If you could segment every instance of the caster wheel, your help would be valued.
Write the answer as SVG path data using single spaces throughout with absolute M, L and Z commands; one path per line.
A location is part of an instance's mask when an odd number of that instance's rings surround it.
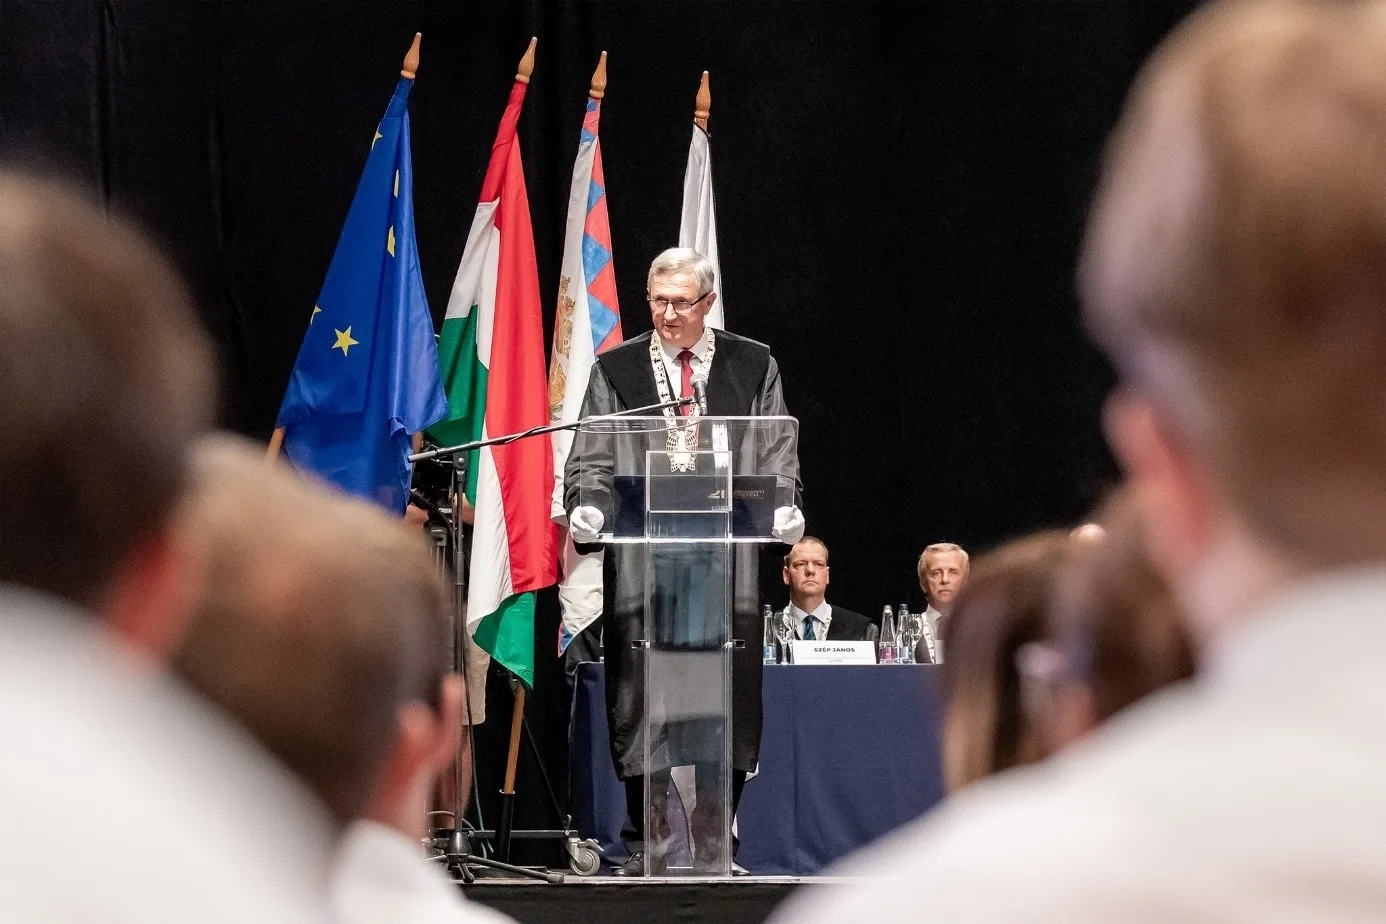
M 565 846 L 569 855 L 569 866 L 576 875 L 586 877 L 596 875 L 600 868 L 600 853 L 595 841 L 591 839 L 585 840 L 570 838 Z

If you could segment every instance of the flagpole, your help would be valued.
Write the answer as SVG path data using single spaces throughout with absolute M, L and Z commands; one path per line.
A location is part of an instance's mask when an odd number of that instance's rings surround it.
M 512 715 L 511 731 L 503 787 L 501 791 L 501 814 L 497 827 L 495 847 L 502 861 L 509 861 L 515 794 L 515 780 L 518 762 L 521 732 L 525 705 L 525 690 L 523 682 L 513 683 L 515 692 Z M 515 82 L 528 85 L 534 68 L 537 39 L 536 35 L 531 40 L 518 65 Z
M 420 62 L 421 32 L 416 32 L 410 47 L 405 56 L 400 74 L 404 78 L 412 80 L 416 78 Z M 422 446 L 423 434 L 421 430 L 412 434 L 411 447 L 414 452 L 418 452 Z
M 520 60 L 514 80 L 527 85 L 530 81 L 534 68 L 537 37 L 532 37 L 525 53 Z
M 416 32 L 402 62 L 401 76 L 408 79 L 415 79 L 420 62 L 421 33 Z M 286 431 L 286 427 L 280 426 L 274 429 L 267 447 L 266 458 L 270 461 L 276 461 L 281 453 Z M 418 444 L 414 446 L 417 451 Z
M 416 32 L 404 59 L 401 71 L 401 76 L 407 79 L 415 79 L 420 62 L 421 33 Z
M 697 126 L 705 132 L 708 132 L 708 120 L 710 116 L 711 95 L 710 93 L 709 72 L 705 70 L 702 73 L 699 88 L 695 97 L 695 106 L 694 121 Z
M 599 62 L 594 71 L 590 82 L 589 97 L 599 101 L 604 98 L 604 92 L 607 85 L 607 53 L 604 49 L 600 54 Z
M 285 428 L 281 426 L 275 428 L 271 436 L 267 450 L 267 459 L 274 462 L 280 455 L 285 434 Z

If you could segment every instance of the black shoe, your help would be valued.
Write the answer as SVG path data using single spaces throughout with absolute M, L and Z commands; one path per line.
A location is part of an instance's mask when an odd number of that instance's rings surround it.
M 642 877 L 645 873 L 645 853 L 641 851 L 634 851 L 628 861 L 622 865 L 613 869 L 611 874 L 615 876 L 628 877 Z

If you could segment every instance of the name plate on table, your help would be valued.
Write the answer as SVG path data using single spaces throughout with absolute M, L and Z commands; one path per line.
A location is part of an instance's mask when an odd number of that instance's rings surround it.
M 877 663 L 875 643 L 871 641 L 812 641 L 794 640 L 791 644 L 791 655 L 792 663 L 798 665 L 873 665 Z

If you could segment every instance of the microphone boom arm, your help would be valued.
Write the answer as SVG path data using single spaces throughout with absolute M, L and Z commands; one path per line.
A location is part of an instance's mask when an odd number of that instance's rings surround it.
M 607 414 L 583 418 L 567 423 L 541 425 L 524 431 L 476 441 L 414 453 L 407 457 L 407 462 L 414 463 L 443 456 L 450 456 L 494 445 L 502 445 L 522 439 L 542 434 L 576 429 L 590 423 L 661 411 L 665 409 L 685 406 L 697 402 L 696 396 Z

